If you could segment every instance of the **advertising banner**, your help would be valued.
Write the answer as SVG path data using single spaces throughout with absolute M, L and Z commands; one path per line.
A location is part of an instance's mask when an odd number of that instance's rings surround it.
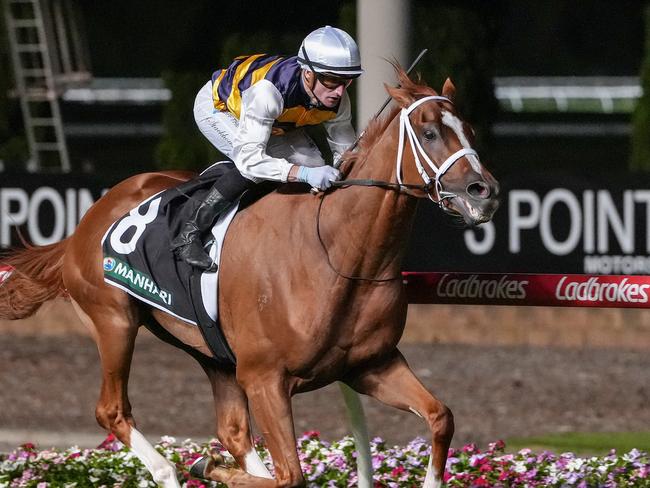
M 447 217 L 432 202 L 421 201 L 415 218 L 403 269 L 407 271 L 437 271 L 499 273 L 570 273 L 636 275 L 650 275 L 650 178 L 613 177 L 601 178 L 568 175 L 531 173 L 501 178 L 501 203 L 493 221 L 473 229 L 466 229 Z M 18 228 L 27 241 L 36 245 L 50 244 L 70 235 L 85 212 L 113 182 L 86 175 L 59 175 L 3 174 L 0 180 L 0 249 L 19 245 Z
M 411 271 L 438 271 L 568 273 L 606 274 L 650 274 L 650 178 L 619 178 L 596 179 L 592 177 L 580 178 L 573 175 L 533 174 L 501 178 L 501 204 L 492 222 L 470 229 L 458 228 L 431 203 L 420 204 L 416 218 L 404 269 Z
M 0 248 L 8 248 L 21 244 L 19 233 L 29 243 L 35 245 L 45 245 L 57 242 L 72 234 L 82 216 L 103 193 L 109 185 L 108 181 L 85 175 L 40 175 L 20 173 L 16 174 L 4 173 L 0 175 Z
M 405 272 L 404 277 L 409 303 L 434 303 L 545 306 L 576 307 L 641 308 L 650 308 L 650 276 L 547 274 L 481 274 L 477 273 Z

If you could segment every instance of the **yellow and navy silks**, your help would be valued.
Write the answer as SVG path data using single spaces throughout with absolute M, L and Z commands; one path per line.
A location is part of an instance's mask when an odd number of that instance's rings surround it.
M 265 79 L 271 82 L 279 90 L 284 102 L 284 110 L 274 123 L 274 129 L 288 130 L 307 125 L 316 125 L 336 117 L 338 106 L 331 109 L 314 107 L 301 82 L 301 67 L 297 64 L 297 56 L 285 57 L 276 55 L 259 54 L 248 56 L 237 57 L 228 68 L 216 71 L 212 77 L 212 92 L 215 109 L 221 111 L 229 111 L 239 119 L 241 108 L 241 93 L 259 81 Z

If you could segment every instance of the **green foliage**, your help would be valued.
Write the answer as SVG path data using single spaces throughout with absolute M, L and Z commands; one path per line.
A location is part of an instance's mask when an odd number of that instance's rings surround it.
M 181 73 L 167 72 L 162 75 L 166 85 L 171 91 L 172 97 L 165 107 L 163 115 L 164 134 L 156 149 L 156 164 L 161 169 L 179 169 L 198 170 L 206 167 L 218 160 L 225 159 L 205 138 L 201 133 L 195 123 L 192 109 L 197 92 L 208 80 L 209 75 L 194 73 Z
M 645 10 L 645 53 L 641 68 L 640 81 L 643 93 L 636 106 L 632 119 L 633 130 L 632 135 L 632 151 L 630 163 L 630 169 L 634 171 L 642 171 L 646 172 L 650 171 L 650 3 L 648 3 Z
M 461 2 L 453 5 L 437 5 L 435 9 L 424 3 L 414 3 L 412 15 L 416 34 L 413 41 L 413 51 L 418 52 L 424 48 L 429 48 L 428 53 L 415 70 L 420 73 L 427 84 L 440 91 L 446 78 L 451 78 L 457 88 L 457 98 L 456 103 L 463 116 L 472 124 L 477 136 L 477 148 L 489 151 L 490 135 L 490 128 L 497 115 L 498 103 L 494 95 L 493 77 L 494 73 L 494 48 L 496 41 L 495 14 L 490 3 L 486 5 Z

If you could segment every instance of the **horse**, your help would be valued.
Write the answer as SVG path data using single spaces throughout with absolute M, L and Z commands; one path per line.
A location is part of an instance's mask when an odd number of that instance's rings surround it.
M 411 78 L 397 65 L 398 88 L 385 86 L 395 104 L 386 118 L 372 120 L 357 150 L 345 154 L 340 168 L 345 177 L 334 190 L 315 195 L 308 192 L 282 191 L 286 184 L 240 212 L 231 224 L 223 245 L 218 296 L 220 325 L 237 362 L 235 367 L 216 362 L 198 328 L 136 300 L 120 289 L 107 285 L 103 279 L 101 239 L 112 223 L 149 196 L 186 181 L 192 174 L 170 171 L 135 175 L 116 185 L 89 209 L 72 235 L 58 243 L 15 251 L 3 260 L 16 269 L 0 288 L 0 317 L 16 319 L 32 315 L 44 301 L 66 295 L 98 346 L 103 379 L 95 413 L 98 423 L 131 449 L 151 473 L 154 480 L 166 488 L 180 487 L 174 466 L 155 450 L 136 427 L 126 390 L 135 339 L 141 324 L 163 340 L 185 350 L 197 360 L 210 380 L 214 398 L 217 437 L 238 464 L 234 466 L 208 462 L 203 475 L 232 487 L 297 487 L 305 484 L 297 453 L 290 397 L 340 380 L 358 393 L 422 417 L 430 429 L 432 446 L 424 487 L 441 487 L 447 454 L 455 427 L 451 410 L 428 391 L 416 377 L 397 348 L 405 323 L 407 305 L 400 269 L 418 200 L 429 197 L 450 217 L 471 226 L 490 220 L 498 206 L 498 182 L 482 164 L 472 147 L 473 132 L 454 106 L 455 87 L 448 78 L 441 93 Z M 273 477 L 254 450 L 249 415 L 253 415 L 273 460 Z

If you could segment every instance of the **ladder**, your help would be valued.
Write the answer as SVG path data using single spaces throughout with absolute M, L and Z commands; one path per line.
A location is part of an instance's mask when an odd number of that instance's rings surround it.
M 58 93 L 46 31 L 42 6 L 39 0 L 4 0 L 4 14 L 14 69 L 15 84 L 20 101 L 26 135 L 30 151 L 30 158 L 26 165 L 29 172 L 69 172 L 71 168 L 64 132 Z

